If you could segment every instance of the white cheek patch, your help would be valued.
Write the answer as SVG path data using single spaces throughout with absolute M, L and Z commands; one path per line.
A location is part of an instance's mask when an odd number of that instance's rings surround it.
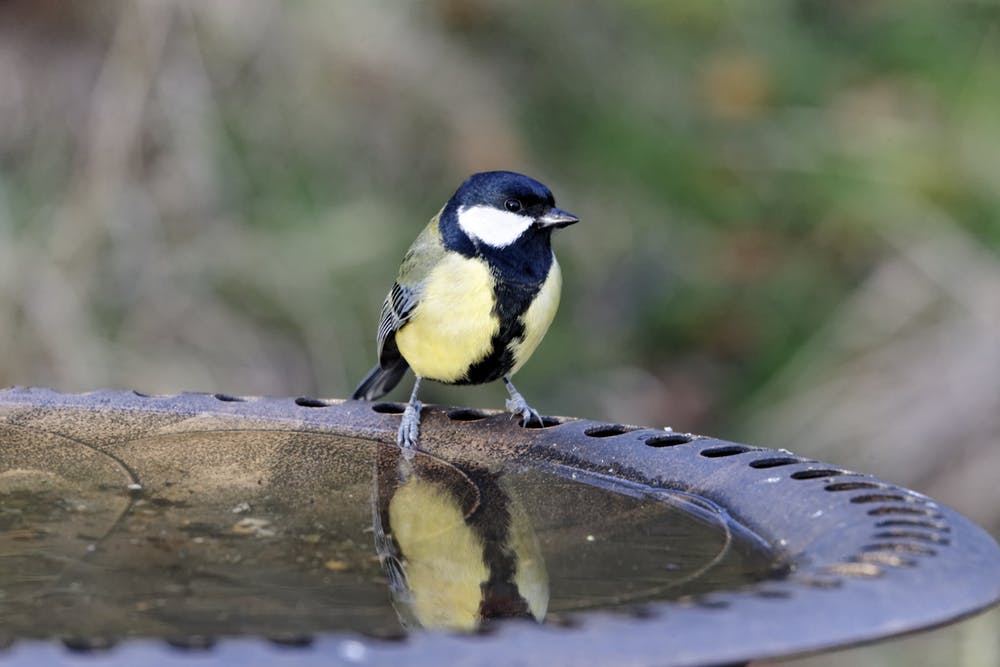
M 466 234 L 491 246 L 499 248 L 507 246 L 517 240 L 534 222 L 533 218 L 487 206 L 475 206 L 467 208 L 463 207 L 458 210 L 457 217 L 459 225 Z

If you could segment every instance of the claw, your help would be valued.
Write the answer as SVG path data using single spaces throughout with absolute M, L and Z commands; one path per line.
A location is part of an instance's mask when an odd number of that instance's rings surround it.
M 397 436 L 397 444 L 405 450 L 415 450 L 419 439 L 419 426 L 420 412 L 422 405 L 420 401 L 414 401 L 407 405 L 402 417 Z
M 415 380 L 414 386 L 408 404 L 403 413 L 397 435 L 397 444 L 402 450 L 404 460 L 409 461 L 415 456 L 419 435 L 419 425 L 422 403 L 417 398 L 419 388 L 422 378 L 418 375 Z
M 539 412 L 529 406 L 526 412 L 521 412 L 526 425 L 533 423 L 537 424 L 540 427 L 544 426 L 544 422 L 542 417 Z
M 521 415 L 525 425 L 536 423 L 540 426 L 544 425 L 541 415 L 527 403 L 521 394 L 516 390 L 508 378 L 504 378 L 510 397 L 505 402 L 505 406 L 508 411 L 512 413 Z
M 522 399 L 519 401 L 515 399 L 507 399 L 505 403 L 506 409 L 513 414 L 521 416 L 525 424 L 535 422 L 541 425 L 542 421 L 540 414 L 536 410 L 532 408 Z

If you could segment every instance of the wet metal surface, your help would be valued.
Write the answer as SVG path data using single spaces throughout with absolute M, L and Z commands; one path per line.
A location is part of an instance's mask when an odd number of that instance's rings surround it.
M 124 391 L 66 395 L 40 389 L 0 390 L 0 642 L 9 645 L 0 658 L 10 665 L 77 664 L 98 649 L 105 664 L 179 664 L 195 658 L 204 664 L 541 664 L 688 665 L 729 663 L 848 645 L 943 623 L 992 605 L 1000 596 L 1000 549 L 981 529 L 929 498 L 881 480 L 782 452 L 667 431 L 550 417 L 545 428 L 524 429 L 504 414 L 425 408 L 420 455 L 407 462 L 393 445 L 401 405 L 202 395 L 147 397 Z M 496 625 L 492 618 L 523 619 Z

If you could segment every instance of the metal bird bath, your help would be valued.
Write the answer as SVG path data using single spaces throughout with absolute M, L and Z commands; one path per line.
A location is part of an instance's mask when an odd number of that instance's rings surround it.
M 0 639 L 3 664 L 84 664 L 98 651 L 104 664 L 405 664 L 684 665 L 728 664 L 857 644 L 946 623 L 988 607 L 1000 600 L 1000 548 L 986 533 L 955 512 L 918 493 L 858 473 L 777 451 L 668 431 L 550 417 L 543 428 L 524 428 L 507 414 L 425 407 L 419 454 L 407 469 L 447 486 L 470 525 L 497 502 L 523 570 L 533 568 L 540 583 L 520 582 L 545 600 L 544 622 L 521 620 L 482 624 L 472 631 L 414 629 L 434 625 L 396 589 L 391 600 L 374 545 L 391 504 L 399 458 L 394 440 L 402 405 L 309 399 L 274 399 L 195 394 L 158 397 L 122 392 L 65 395 L 42 389 L 14 388 L 0 392 Z M 435 586 L 462 575 L 457 564 Z

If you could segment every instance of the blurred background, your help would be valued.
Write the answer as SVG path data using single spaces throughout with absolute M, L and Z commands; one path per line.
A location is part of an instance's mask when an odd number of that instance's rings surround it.
M 820 0 L 540 3 L 505 0 L 439 0 L 420 3 L 149 0 L 0 0 L 0 386 L 30 383 L 74 392 L 109 387 L 164 394 L 187 390 L 240 394 L 347 396 L 372 363 L 378 310 L 406 247 L 469 172 L 500 168 L 524 171 L 551 186 L 559 204 L 584 220 L 554 238 L 566 282 L 561 312 L 537 354 L 518 376 L 519 389 L 543 412 L 675 428 L 777 447 L 873 473 L 932 495 L 1000 533 L 1000 4 L 984 0 Z M 996 613 L 908 640 L 801 661 L 802 665 L 1000 664 L 1000 615 Z M 451 388 L 426 386 L 427 401 L 502 408 L 503 387 Z

